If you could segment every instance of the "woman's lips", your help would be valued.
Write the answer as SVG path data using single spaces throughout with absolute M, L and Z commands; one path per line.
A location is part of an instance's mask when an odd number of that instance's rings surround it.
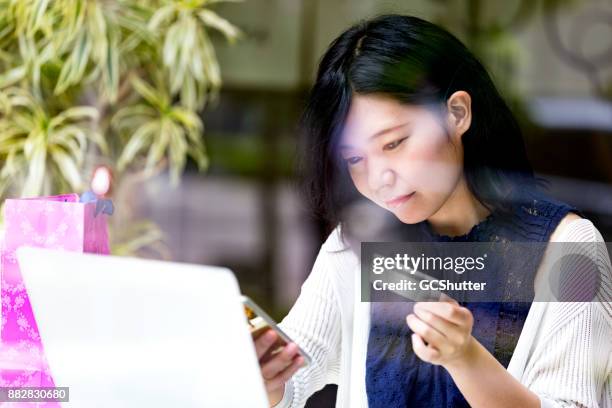
M 403 204 L 411 198 L 414 194 L 414 192 L 409 194 L 397 197 L 391 200 L 387 201 L 385 201 L 386 205 L 391 208 L 396 208 Z

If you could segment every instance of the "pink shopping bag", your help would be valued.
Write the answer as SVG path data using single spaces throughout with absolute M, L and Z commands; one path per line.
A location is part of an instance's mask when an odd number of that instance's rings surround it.
M 109 254 L 109 245 L 107 225 L 107 214 L 100 211 L 95 202 L 79 203 L 79 196 L 75 194 L 29 199 L 6 199 L 4 210 L 5 229 L 4 244 L 1 255 L 1 277 L 0 281 L 2 317 L 0 336 L 0 387 L 54 387 L 53 378 L 45 359 L 43 346 L 16 258 L 15 253 L 20 246 L 31 246 L 72 251 L 105 254 Z M 59 406 L 56 402 L 36 406 Z

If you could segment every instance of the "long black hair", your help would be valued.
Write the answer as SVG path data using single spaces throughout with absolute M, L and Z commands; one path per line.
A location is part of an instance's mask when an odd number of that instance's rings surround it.
M 301 166 L 305 196 L 314 214 L 325 221 L 328 231 L 347 220 L 343 218 L 343 209 L 358 196 L 344 163 L 339 160 L 337 146 L 353 95 L 377 94 L 387 96 L 403 104 L 423 105 L 444 110 L 448 99 L 455 91 L 462 90 L 470 94 L 472 103 L 472 124 L 462 137 L 464 152 L 464 172 L 469 189 L 488 210 L 511 211 L 510 201 L 517 201 L 518 191 L 535 187 L 537 183 L 527 157 L 521 131 L 514 116 L 500 95 L 483 65 L 457 38 L 439 26 L 412 16 L 385 15 L 353 25 L 333 41 L 321 60 L 314 85 L 310 93 L 300 126 L 303 138 Z

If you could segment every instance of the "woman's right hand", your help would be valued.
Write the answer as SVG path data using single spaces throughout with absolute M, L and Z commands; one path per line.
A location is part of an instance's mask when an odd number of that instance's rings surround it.
M 304 363 L 304 358 L 298 354 L 298 346 L 294 343 L 286 344 L 281 351 L 272 355 L 269 353 L 272 347 L 276 348 L 279 337 L 272 329 L 268 329 L 254 339 L 255 348 L 265 386 L 271 406 L 275 405 L 282 399 L 284 391 L 284 385 Z

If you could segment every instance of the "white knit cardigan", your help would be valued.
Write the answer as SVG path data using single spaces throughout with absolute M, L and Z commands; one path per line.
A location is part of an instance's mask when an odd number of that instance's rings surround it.
M 322 246 L 309 277 L 303 284 L 297 301 L 280 325 L 312 358 L 312 364 L 299 370 L 286 385 L 283 397 L 276 407 L 303 407 L 310 396 L 327 384 L 338 384 L 336 407 L 343 408 L 368 407 L 365 383 L 365 362 L 369 329 L 369 303 L 360 301 L 360 270 L 357 257 L 342 241 L 339 229 L 335 229 Z M 545 302 L 533 302 L 507 370 L 511 375 L 539 396 L 542 408 L 579 407 L 612 408 L 612 305 L 608 302 L 577 303 Z M 589 220 L 577 219 L 568 223 L 560 233 L 558 242 L 603 242 L 602 236 Z M 594 257 L 609 268 L 610 260 L 606 251 L 601 249 Z M 543 265 L 548 255 L 544 254 Z

